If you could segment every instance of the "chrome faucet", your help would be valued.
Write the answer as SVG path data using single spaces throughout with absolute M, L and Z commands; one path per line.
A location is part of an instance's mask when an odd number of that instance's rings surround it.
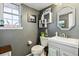
M 62 33 L 63 37 L 66 37 L 66 34 L 64 33 Z
M 62 38 L 63 37 L 67 37 L 65 33 L 61 33 Z

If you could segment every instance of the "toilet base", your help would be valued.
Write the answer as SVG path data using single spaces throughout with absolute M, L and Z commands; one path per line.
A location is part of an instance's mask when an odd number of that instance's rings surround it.
M 31 53 L 25 56 L 36 56 L 38 55 L 34 55 Z M 46 56 L 44 53 L 44 52 L 39 56 Z

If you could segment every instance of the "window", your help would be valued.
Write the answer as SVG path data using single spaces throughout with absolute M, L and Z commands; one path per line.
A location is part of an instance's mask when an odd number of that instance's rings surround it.
M 20 10 L 21 12 L 20 4 L 7 3 L 4 3 L 3 6 L 3 17 L 4 23 L 4 27 L 13 28 L 17 27 L 21 27 L 21 23 L 20 25 L 21 21 L 21 14 Z

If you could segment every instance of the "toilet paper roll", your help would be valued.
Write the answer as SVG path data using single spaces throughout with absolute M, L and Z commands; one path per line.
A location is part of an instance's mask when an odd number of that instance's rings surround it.
M 27 44 L 30 45 L 32 44 L 32 41 L 28 41 Z

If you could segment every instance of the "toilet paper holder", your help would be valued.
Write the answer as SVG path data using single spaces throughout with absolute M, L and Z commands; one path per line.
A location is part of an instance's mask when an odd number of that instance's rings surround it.
M 32 45 L 32 41 L 27 41 L 27 44 L 28 46 Z

